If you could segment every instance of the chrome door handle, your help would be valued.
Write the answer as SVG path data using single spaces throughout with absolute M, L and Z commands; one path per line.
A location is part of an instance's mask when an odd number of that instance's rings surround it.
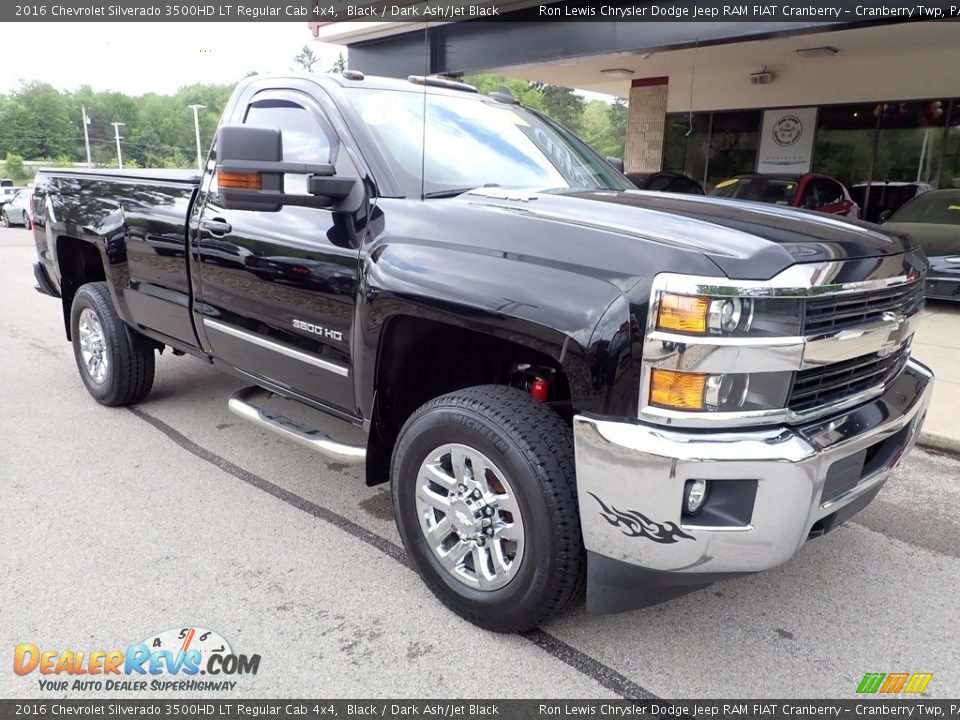
M 221 219 L 215 219 L 211 220 L 204 220 L 201 224 L 202 228 L 214 235 L 228 235 L 232 230 L 232 225 L 229 223 Z

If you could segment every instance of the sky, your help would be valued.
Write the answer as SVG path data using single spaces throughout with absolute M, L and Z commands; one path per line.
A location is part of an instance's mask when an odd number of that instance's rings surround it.
M 9 26 L 0 43 L 0 93 L 9 93 L 23 81 L 36 80 L 46 82 L 61 90 L 74 90 L 87 83 L 96 91 L 119 91 L 133 96 L 148 93 L 173 94 L 182 86 L 197 83 L 236 83 L 252 70 L 262 74 L 294 70 L 293 57 L 307 44 L 321 58 L 314 71 L 327 71 L 344 48 L 314 41 L 306 21 L 291 22 L 185 22 L 173 23 L 151 22 L 65 22 L 19 23 Z M 580 90 L 584 98 L 612 101 L 610 96 Z
M 59 89 L 73 90 L 86 83 L 96 91 L 118 91 L 133 95 L 154 92 L 164 94 L 174 93 L 181 86 L 196 83 L 235 83 L 252 70 L 262 73 L 285 72 L 294 68 L 293 57 L 307 44 L 321 57 L 314 71 L 327 71 L 342 48 L 315 42 L 306 21 L 291 22 L 194 23 L 72 22 L 19 23 L 6 27 L 0 46 L 0 93 L 7 93 L 17 87 L 21 80 L 41 80 Z

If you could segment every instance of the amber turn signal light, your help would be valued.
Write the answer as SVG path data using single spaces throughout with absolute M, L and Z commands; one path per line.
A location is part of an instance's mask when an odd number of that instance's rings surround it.
M 260 173 L 251 173 L 231 172 L 220 170 L 217 174 L 217 180 L 219 188 L 228 188 L 258 190 L 262 190 L 262 179 Z
M 708 375 L 699 373 L 688 373 L 665 370 L 654 369 L 651 376 L 649 400 L 651 404 L 663 407 L 684 410 L 704 410 L 704 396 Z
M 663 293 L 660 298 L 657 322 L 658 329 L 695 333 L 705 333 L 707 329 L 707 319 L 709 307 L 709 299 L 704 297 L 678 295 Z

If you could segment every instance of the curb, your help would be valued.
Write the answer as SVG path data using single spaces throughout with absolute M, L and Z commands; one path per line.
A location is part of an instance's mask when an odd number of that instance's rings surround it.
M 922 447 L 955 457 L 960 459 L 960 440 L 942 435 L 922 431 L 917 440 L 917 444 Z

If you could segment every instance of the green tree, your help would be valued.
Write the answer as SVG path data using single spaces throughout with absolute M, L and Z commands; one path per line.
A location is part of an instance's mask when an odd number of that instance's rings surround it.
M 27 158 L 50 157 L 73 151 L 80 125 L 71 121 L 69 104 L 66 97 L 49 84 L 36 82 L 23 83 L 3 104 L 0 125 L 3 129 L 0 139 L 0 155 L 13 152 Z
M 475 86 L 482 95 L 497 91 L 504 85 L 519 101 L 524 106 L 539 110 L 544 110 L 542 93 L 535 85 L 524 80 L 504 76 L 496 74 L 479 74 L 464 77 L 463 82 Z
M 611 153 L 613 157 L 623 158 L 627 123 L 629 111 L 627 102 L 622 98 L 616 98 L 614 102 L 607 108 L 611 136 L 615 144 L 614 151 Z
M 29 178 L 29 174 L 24 166 L 22 157 L 8 152 L 4 164 L 3 177 L 12 179 L 16 182 L 21 182 Z
M 574 132 L 579 133 L 582 127 L 585 102 L 583 97 L 575 94 L 574 90 L 570 88 L 540 83 L 536 85 L 543 95 L 543 109 L 548 115 Z
M 580 131 L 581 137 L 600 154 L 606 156 L 621 156 L 617 153 L 622 153 L 622 139 L 618 142 L 611 127 L 609 105 L 601 100 L 593 100 L 585 104 Z
M 338 74 L 341 73 L 347 69 L 347 62 L 342 52 L 340 52 L 337 58 L 331 66 L 329 72 Z
M 312 73 L 314 65 L 321 59 L 319 57 L 309 45 L 304 45 L 302 49 L 293 59 L 296 64 L 302 68 L 305 72 Z

